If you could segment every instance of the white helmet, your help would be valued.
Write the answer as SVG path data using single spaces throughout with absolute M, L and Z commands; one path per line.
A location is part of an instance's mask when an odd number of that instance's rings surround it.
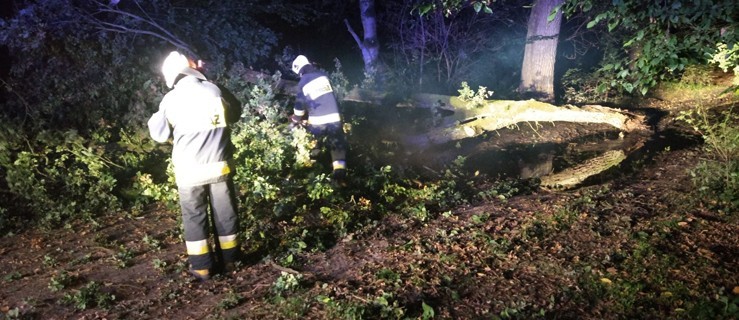
M 190 63 L 188 59 L 183 55 L 176 51 L 172 51 L 169 55 L 164 61 L 162 67 L 162 72 L 165 79 L 166 85 L 170 88 L 172 88 L 176 79 L 178 75 L 190 68 Z
M 299 74 L 299 71 L 306 65 L 310 64 L 309 60 L 304 55 L 300 55 L 295 58 L 295 59 L 292 64 L 292 71 L 297 74 Z

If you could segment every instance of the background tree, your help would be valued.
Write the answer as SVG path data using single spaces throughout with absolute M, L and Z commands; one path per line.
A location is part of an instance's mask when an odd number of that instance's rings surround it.
M 562 0 L 537 0 L 534 4 L 529 18 L 519 91 L 526 96 L 533 96 L 541 100 L 554 102 L 554 70 L 557 54 L 557 49 L 562 18 L 562 12 L 557 8 L 562 4 Z
M 380 50 L 380 43 L 377 28 L 377 18 L 374 0 L 359 0 L 359 7 L 363 30 L 363 36 L 361 39 L 351 26 L 347 19 L 344 19 L 345 25 L 359 47 L 361 51 L 364 64 L 364 72 L 366 81 L 374 82 L 377 77 L 378 73 Z

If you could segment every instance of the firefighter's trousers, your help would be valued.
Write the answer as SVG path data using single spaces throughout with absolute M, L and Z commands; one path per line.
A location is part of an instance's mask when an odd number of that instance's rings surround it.
M 348 148 L 348 144 L 341 123 L 328 123 L 330 124 L 316 125 L 310 125 L 308 129 L 317 139 L 318 143 L 316 149 L 313 153 L 319 152 L 319 151 L 323 146 L 327 146 L 330 150 L 334 170 L 335 169 L 344 169 L 345 165 L 346 153 Z
M 210 225 L 209 218 L 211 219 L 215 228 L 215 251 L 221 253 L 216 258 L 223 263 L 235 262 L 239 254 L 239 247 L 237 239 L 238 221 L 236 200 L 233 182 L 230 179 L 227 181 L 197 186 L 178 187 L 184 227 L 184 236 L 186 244 L 187 252 L 192 269 L 200 270 L 212 268 L 214 260 L 211 247 L 208 242 Z

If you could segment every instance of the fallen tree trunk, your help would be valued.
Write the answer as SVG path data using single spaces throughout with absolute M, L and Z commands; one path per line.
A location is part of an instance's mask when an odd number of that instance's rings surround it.
M 509 127 L 524 122 L 571 122 L 589 124 L 608 124 L 619 130 L 627 132 L 647 130 L 643 117 L 629 114 L 616 109 L 595 105 L 581 107 L 567 106 L 560 107 L 545 103 L 532 100 L 524 101 L 502 101 L 488 102 L 483 108 L 472 110 L 476 112 L 464 112 L 468 117 L 456 121 L 455 125 L 431 130 L 427 134 L 429 141 L 434 144 L 476 136 L 486 131 L 493 131 Z
M 520 101 L 508 100 L 484 100 L 479 107 L 469 108 L 467 102 L 461 100 L 457 97 L 425 94 L 414 95 L 412 100 L 398 105 L 425 108 L 438 108 L 454 112 L 449 116 L 444 118 L 438 127 L 433 128 L 424 135 L 427 144 L 439 144 L 447 142 L 476 136 L 484 132 L 508 128 L 520 123 L 559 122 L 570 122 L 588 124 L 606 124 L 624 132 L 646 131 L 645 117 L 617 109 L 596 105 L 588 105 L 580 107 L 568 105 L 564 106 L 558 106 L 533 100 Z M 415 137 L 415 143 L 424 143 Z

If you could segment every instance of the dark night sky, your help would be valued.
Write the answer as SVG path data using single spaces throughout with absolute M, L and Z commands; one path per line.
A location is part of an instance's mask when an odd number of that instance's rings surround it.
M 9 72 L 10 66 L 8 51 L 4 46 L 0 46 L 0 78 L 6 78 Z M 10 17 L 12 11 L 13 5 L 13 0 L 0 0 L 0 17 L 5 18 Z M 0 101 L 5 101 L 7 92 L 7 90 L 0 90 Z
M 13 0 L 2 0 L 0 3 L 0 18 L 8 18 L 11 16 L 13 7 Z M 6 75 L 8 71 L 8 53 L 5 48 L 0 48 L 0 75 Z
M 10 16 L 11 10 L 13 6 L 14 1 L 12 0 L 3 0 L 5 1 L 0 1 L 0 17 L 6 18 Z
M 9 59 L 7 49 L 4 47 L 0 47 L 0 77 L 6 76 L 9 70 Z M 13 0 L 2 0 L 0 3 L 0 17 L 7 18 L 11 16 L 13 5 Z

